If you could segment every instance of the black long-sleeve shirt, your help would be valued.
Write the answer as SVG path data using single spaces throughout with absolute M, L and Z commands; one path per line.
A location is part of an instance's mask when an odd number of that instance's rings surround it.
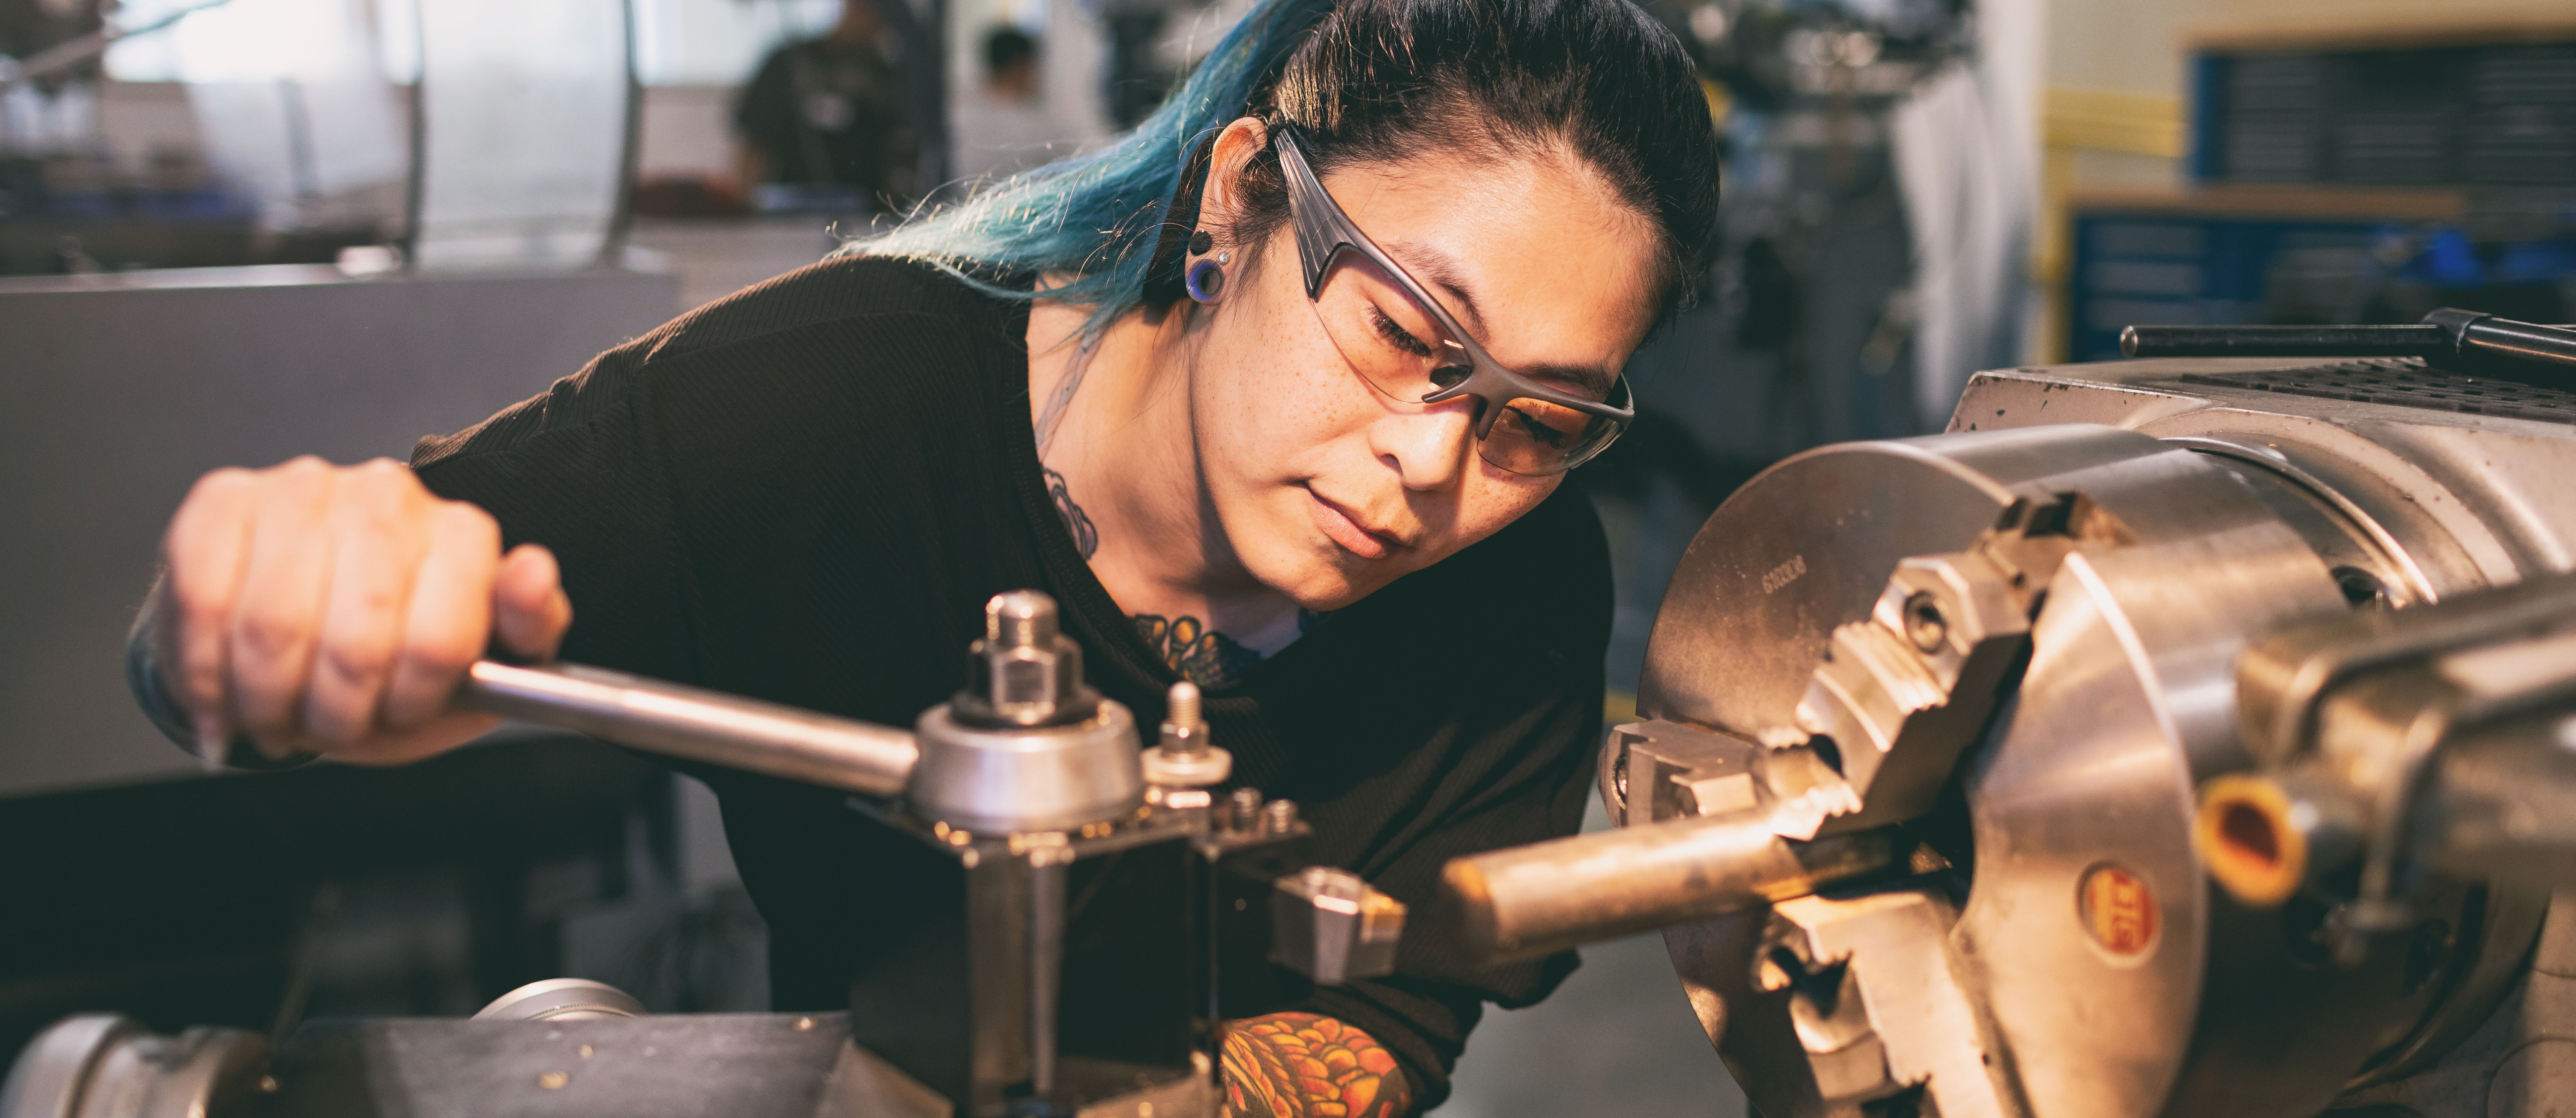
M 899 726 L 956 690 L 988 596 L 1023 586 L 1051 592 L 1098 688 L 1155 725 L 1173 676 L 1088 568 L 1052 505 L 1035 452 L 1029 406 L 1026 303 L 992 299 L 926 267 L 847 257 L 805 268 L 686 315 L 466 432 L 421 442 L 412 463 L 430 489 L 489 509 L 512 544 L 535 540 L 556 552 L 576 612 L 563 657 Z M 1497 534 L 1342 611 L 1204 702 L 1214 741 L 1234 753 L 1234 782 L 1300 802 L 1324 860 L 1355 870 L 1414 908 L 1393 977 L 1315 992 L 1298 1007 L 1360 1025 L 1400 1059 L 1424 1107 L 1448 1094 L 1447 1075 L 1486 1000 L 1514 1007 L 1541 999 L 1573 968 L 1573 954 L 1495 969 L 1472 966 L 1432 906 L 1444 862 L 1457 855 L 1566 835 L 1578 829 L 1600 712 L 1612 590 L 1603 533 L 1584 498 L 1564 489 Z M 853 905 L 902 902 L 860 890 L 867 854 L 846 842 L 839 793 L 721 771 L 712 775 L 742 879 L 771 927 L 774 1006 L 783 1010 L 847 1007 Z

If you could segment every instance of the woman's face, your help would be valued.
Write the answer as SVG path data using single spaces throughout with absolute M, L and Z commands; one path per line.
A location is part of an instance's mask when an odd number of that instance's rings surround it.
M 1471 425 L 1477 402 L 1465 398 L 1427 405 L 1400 401 L 1371 386 L 1338 350 L 1305 293 L 1292 229 L 1284 222 L 1247 268 L 1239 245 L 1219 302 L 1211 307 L 1191 365 L 1190 404 L 1203 490 L 1235 554 L 1254 577 L 1314 610 L 1338 609 L 1486 537 L 1547 498 L 1563 477 L 1512 474 L 1480 459 Z M 1651 324 L 1652 229 L 1577 162 L 1551 154 L 1471 163 L 1434 156 L 1336 170 L 1321 181 L 1357 226 L 1420 282 L 1496 361 L 1514 370 L 1593 370 L 1605 379 L 1620 370 Z M 1220 140 L 1215 162 L 1220 180 L 1259 144 L 1259 129 L 1240 122 Z M 1230 183 L 1210 182 L 1208 215 L 1219 221 L 1232 196 Z

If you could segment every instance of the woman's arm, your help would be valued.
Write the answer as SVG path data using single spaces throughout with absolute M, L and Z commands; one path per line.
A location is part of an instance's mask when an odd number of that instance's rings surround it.
M 1396 1118 L 1412 1109 L 1411 1087 L 1392 1055 L 1366 1032 L 1339 1020 L 1311 1013 L 1283 1012 L 1230 1022 L 1220 1032 L 1225 1118 Z
M 319 752 L 362 763 L 403 763 L 459 745 L 497 724 L 498 718 L 447 709 L 447 699 L 467 666 L 495 640 L 513 654 L 543 658 L 560 642 L 572 615 L 553 555 L 526 544 L 506 551 L 492 516 L 469 504 L 440 499 L 399 464 L 384 459 L 341 468 L 308 456 L 262 470 L 220 469 L 200 479 L 174 517 L 164 541 L 164 573 L 128 642 L 128 681 L 154 723 L 210 760 L 258 752 L 273 760 Z

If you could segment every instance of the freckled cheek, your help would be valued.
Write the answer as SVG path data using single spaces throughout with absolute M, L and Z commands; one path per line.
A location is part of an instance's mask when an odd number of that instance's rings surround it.
M 1485 467 L 1463 485 L 1449 542 L 1438 554 L 1443 557 L 1492 535 L 1543 502 L 1561 480 L 1557 477 L 1534 478 L 1512 475 Z
M 1309 477 L 1342 454 L 1339 441 L 1364 438 L 1364 426 L 1381 411 L 1328 343 L 1292 319 L 1269 328 L 1244 332 L 1243 340 L 1201 367 L 1206 415 L 1221 417 L 1224 429 L 1211 443 L 1222 445 L 1236 472 L 1274 481 Z

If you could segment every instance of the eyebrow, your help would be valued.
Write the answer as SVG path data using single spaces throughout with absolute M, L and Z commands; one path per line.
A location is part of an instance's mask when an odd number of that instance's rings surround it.
M 1385 250 L 1392 256 L 1400 255 L 1407 271 L 1419 282 L 1425 282 L 1445 290 L 1456 302 L 1480 338 L 1487 332 L 1487 327 L 1455 257 L 1435 246 L 1410 242 L 1402 242 Z
M 1613 375 L 1596 368 L 1553 365 L 1535 365 L 1515 368 L 1521 375 L 1535 379 L 1565 381 L 1606 398 L 1615 379 Z
M 1401 254 L 1406 270 L 1414 279 L 1440 287 L 1455 299 L 1477 333 L 1479 342 L 1489 332 L 1455 258 L 1436 246 L 1411 242 L 1403 242 L 1384 250 L 1391 256 Z M 1616 375 L 1594 367 L 1541 364 L 1514 368 L 1522 375 L 1538 379 L 1564 381 L 1606 398 Z

